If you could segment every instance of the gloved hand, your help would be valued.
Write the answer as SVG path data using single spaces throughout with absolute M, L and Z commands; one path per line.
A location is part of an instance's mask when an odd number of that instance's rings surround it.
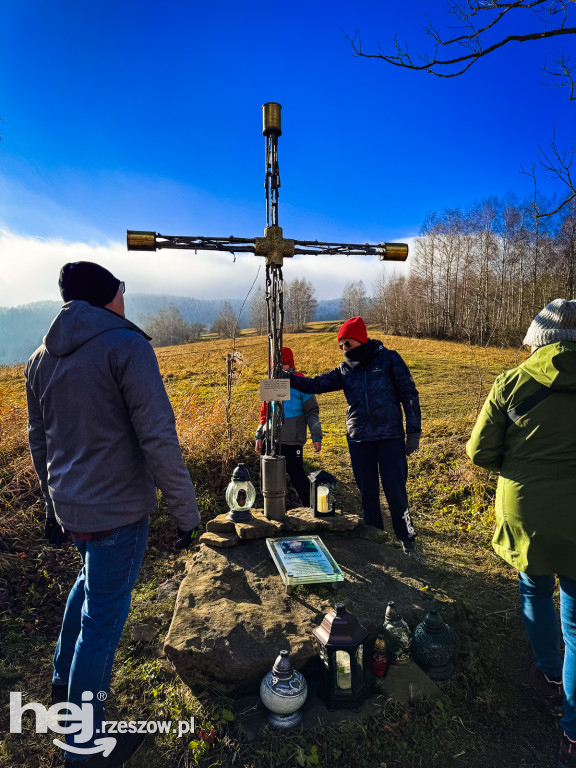
M 187 548 L 197 539 L 200 534 L 200 526 L 188 531 L 183 531 L 178 527 L 178 533 L 179 537 L 175 544 L 175 550 L 182 550 Z
M 421 436 L 421 434 L 419 433 L 406 434 L 406 444 L 405 448 L 407 456 L 418 450 Z
M 68 534 L 63 531 L 62 528 L 55 517 L 46 517 L 44 532 L 44 536 L 47 540 L 49 545 L 53 547 L 59 547 L 68 540 Z

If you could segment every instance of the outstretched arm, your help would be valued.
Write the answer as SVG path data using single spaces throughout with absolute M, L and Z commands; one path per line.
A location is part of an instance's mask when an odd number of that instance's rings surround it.
M 299 391 L 308 394 L 319 394 L 343 389 L 343 379 L 339 366 L 326 373 L 311 377 L 305 377 L 289 372 L 290 382 L 290 386 Z

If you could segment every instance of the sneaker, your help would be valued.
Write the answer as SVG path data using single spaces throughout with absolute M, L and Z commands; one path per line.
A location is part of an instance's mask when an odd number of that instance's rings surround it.
M 402 541 L 402 548 L 404 553 L 423 565 L 427 564 L 425 559 L 421 553 L 417 548 L 414 540 L 410 540 L 406 541 Z
M 576 768 L 576 741 L 572 741 L 564 732 L 561 738 L 559 755 L 557 764 L 557 768 Z
M 538 667 L 536 660 L 533 660 L 528 670 L 528 683 L 541 700 L 543 701 L 553 714 L 562 716 L 563 712 L 563 701 L 564 695 L 562 682 L 553 680 L 544 674 Z
M 101 754 L 94 755 L 86 760 L 79 761 L 66 759 L 65 761 L 64 768 L 121 768 L 128 759 L 133 756 L 143 743 L 147 734 L 133 733 L 125 733 L 116 735 L 116 744 L 111 753 L 105 757 Z

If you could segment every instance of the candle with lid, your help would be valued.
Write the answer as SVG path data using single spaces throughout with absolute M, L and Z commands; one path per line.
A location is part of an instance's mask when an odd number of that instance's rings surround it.
M 390 662 L 388 656 L 386 639 L 384 634 L 379 634 L 375 640 L 374 649 L 372 656 L 372 667 L 375 677 L 383 677 L 387 674 Z
M 260 695 L 262 702 L 268 710 L 268 722 L 275 727 L 285 729 L 291 728 L 299 724 L 302 718 L 301 708 L 307 696 L 307 684 L 305 679 L 299 671 L 293 669 L 287 650 L 282 650 L 278 656 L 271 671 L 263 678 L 260 688 Z
M 424 620 L 414 629 L 412 647 L 415 660 L 431 679 L 439 681 L 448 679 L 454 672 L 455 666 L 454 662 L 458 655 L 460 647 L 459 637 L 455 630 L 448 626 L 437 609 L 431 609 L 427 614 Z
M 383 626 L 384 634 L 388 647 L 389 657 L 392 664 L 403 664 L 408 662 L 411 657 L 411 639 L 410 630 L 407 623 L 402 618 L 396 608 L 394 601 L 389 601 L 386 609 L 384 625 Z

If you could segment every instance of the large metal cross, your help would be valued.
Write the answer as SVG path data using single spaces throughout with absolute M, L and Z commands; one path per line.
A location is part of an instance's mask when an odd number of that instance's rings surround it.
M 284 258 L 308 254 L 375 255 L 382 261 L 405 261 L 408 255 L 408 245 L 401 243 L 358 244 L 295 240 L 285 238 L 278 222 L 278 198 L 281 185 L 278 160 L 278 139 L 281 134 L 281 104 L 270 102 L 263 105 L 263 132 L 266 144 L 265 169 L 266 223 L 263 236 L 253 238 L 163 235 L 155 232 L 127 230 L 127 250 L 154 251 L 165 248 L 231 252 L 250 252 L 265 258 L 268 346 L 268 379 L 281 378 L 282 368 L 282 340 L 284 319 L 282 266 Z M 268 404 L 268 421 L 270 426 L 262 464 L 262 479 L 265 515 L 271 519 L 283 519 L 285 508 L 285 461 L 280 455 L 280 429 L 283 417 L 282 401 L 274 401 Z

